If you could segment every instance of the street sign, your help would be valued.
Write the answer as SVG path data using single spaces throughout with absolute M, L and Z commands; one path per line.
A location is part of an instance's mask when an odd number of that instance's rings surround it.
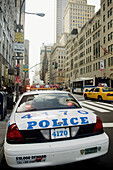
M 14 52 L 18 52 L 23 53 L 24 51 L 24 43 L 19 43 L 15 42 L 14 45 Z
M 15 33 L 15 42 L 25 43 L 24 42 L 24 33 L 16 32 Z
M 21 83 L 21 77 L 19 76 L 15 76 L 15 83 L 17 84 Z
M 23 72 L 28 72 L 28 65 L 23 65 Z
M 22 56 L 13 56 L 12 59 L 15 60 L 23 60 L 24 57 Z

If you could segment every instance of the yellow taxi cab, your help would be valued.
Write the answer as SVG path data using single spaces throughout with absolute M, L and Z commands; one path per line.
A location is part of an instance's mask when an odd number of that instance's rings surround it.
M 90 98 L 94 99 L 98 99 L 99 101 L 106 100 L 110 100 L 111 101 L 112 100 L 113 102 L 113 88 L 107 87 L 95 87 L 97 88 L 92 88 L 92 89 L 86 92 L 85 91 L 83 95 L 86 100 Z

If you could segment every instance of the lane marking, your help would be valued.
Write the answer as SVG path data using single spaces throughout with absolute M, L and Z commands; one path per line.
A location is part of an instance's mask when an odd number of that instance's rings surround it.
M 100 103 L 100 104 L 113 107 L 113 104 L 105 103 L 100 102 L 96 102 L 99 104 Z
M 96 107 L 95 107 L 91 105 L 85 104 L 87 103 L 80 102 L 81 105 L 85 107 L 92 109 L 90 110 L 95 110 L 103 113 L 104 112 L 110 112 L 110 111 Z M 89 104 L 90 104 L 90 103 L 89 102 Z
M 103 123 L 103 127 L 113 127 L 113 123 Z
M 111 110 L 109 111 L 113 111 L 113 108 L 106 106 L 100 105 L 96 103 L 90 102 L 85 102 L 87 101 L 83 102 L 86 103 L 96 106 L 106 109 Z

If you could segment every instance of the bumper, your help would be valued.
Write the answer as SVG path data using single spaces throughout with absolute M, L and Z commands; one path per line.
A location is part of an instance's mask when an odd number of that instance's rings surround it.
M 48 143 L 28 144 L 22 145 L 24 144 L 16 145 L 7 144 L 7 142 L 5 142 L 4 147 L 4 151 L 7 164 L 12 167 L 21 168 L 36 167 L 49 166 L 65 164 L 83 160 L 92 158 L 100 156 L 105 154 L 108 152 L 109 140 L 108 136 L 104 133 L 103 134 L 95 136 L 80 139 L 76 139 L 67 141 L 54 142 Z M 85 154 L 85 149 L 92 148 L 96 148 L 97 146 L 97 151 L 92 153 L 92 152 Z

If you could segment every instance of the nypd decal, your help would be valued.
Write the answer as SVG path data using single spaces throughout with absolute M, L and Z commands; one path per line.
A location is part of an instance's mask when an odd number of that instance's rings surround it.
M 27 129 L 32 129 L 36 126 L 42 128 L 48 128 L 50 125 L 50 121 L 48 120 L 42 120 L 38 122 L 34 121 L 27 122 L 28 126 L 27 125 Z M 75 125 L 82 124 L 80 125 L 85 124 L 89 124 L 88 117 L 84 117 L 76 118 L 78 117 L 74 117 L 70 119 L 70 123 L 71 125 Z M 60 123 L 59 125 L 58 119 L 52 119 L 52 127 L 55 127 L 68 126 L 67 119 L 68 118 L 64 118 L 63 120 L 62 118 L 63 124 Z

